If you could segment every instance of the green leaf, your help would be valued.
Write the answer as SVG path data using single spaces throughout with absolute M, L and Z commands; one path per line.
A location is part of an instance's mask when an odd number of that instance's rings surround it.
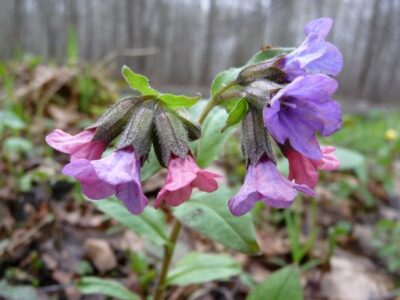
M 227 118 L 227 114 L 225 110 L 216 106 L 209 114 L 205 120 L 202 131 L 202 137 L 199 141 L 197 145 L 197 161 L 200 167 L 206 167 L 218 158 L 224 145 L 227 140 L 234 132 L 231 128 L 221 133 L 220 130 L 224 125 Z
M 15 114 L 13 112 L 9 111 L 0 111 L 0 127 L 4 127 L 2 126 L 8 127 L 15 130 L 24 129 L 26 126 L 25 122 Z
M 229 248 L 249 254 L 257 254 L 260 250 L 256 240 L 254 227 L 250 213 L 240 217 L 233 216 L 230 212 L 227 204 L 228 200 L 233 194 L 231 190 L 224 186 L 220 186 L 217 191 L 210 193 L 206 193 L 200 192 L 196 194 L 188 201 L 173 210 L 173 215 L 185 225 L 200 232 L 206 236 L 223 245 Z
M 78 290 L 83 294 L 99 294 L 104 295 L 118 299 L 125 300 L 140 300 L 139 296 L 138 296 L 129 290 L 124 286 L 120 283 L 114 280 L 106 279 L 95 277 L 87 276 L 89 277 L 83 277 L 78 281 L 77 286 Z
M 211 88 L 211 95 L 215 95 L 218 91 L 222 89 L 227 83 L 231 82 L 236 79 L 243 67 L 239 68 L 230 68 L 221 72 L 216 75 L 212 83 Z
M 32 286 L 26 285 L 9 285 L 6 280 L 1 280 L 0 283 L 0 298 L 4 299 L 13 300 L 33 300 L 38 299 L 38 295 L 36 291 Z
M 155 95 L 155 96 L 159 95 L 159 92 L 152 88 L 151 87 L 149 83 L 149 79 L 145 76 L 134 72 L 128 67 L 124 65 L 122 70 L 122 74 L 125 79 L 132 89 L 136 90 L 137 91 L 141 94 L 145 96 L 148 95 Z
M 153 147 L 152 147 L 148 157 L 143 166 L 141 170 L 141 180 L 144 181 L 152 176 L 158 172 L 161 168 L 161 167 L 158 161 Z
M 360 153 L 346 148 L 336 147 L 336 150 L 334 154 L 339 161 L 340 161 L 340 165 L 339 170 L 347 170 L 354 171 L 358 177 L 362 182 L 366 182 L 368 175 L 366 161 L 365 156 Z
M 33 145 L 30 140 L 20 137 L 9 137 L 4 141 L 3 146 L 3 148 L 4 152 L 10 155 L 16 153 L 26 153 L 32 150 L 33 149 Z
M 261 51 L 256 53 L 246 64 L 246 66 L 258 63 L 259 62 L 271 59 L 278 56 L 285 55 L 293 51 L 296 48 L 272 48 L 265 51 Z
M 241 272 L 241 268 L 240 264 L 228 255 L 222 255 L 199 253 L 193 252 L 181 259 L 177 264 L 177 266 L 168 273 L 167 282 L 168 284 L 183 285 L 197 284 L 217 280 L 226 280 L 233 276 L 239 275 Z
M 245 98 L 244 97 L 239 99 L 236 103 L 236 104 L 229 113 L 228 116 L 227 120 L 224 126 L 221 130 L 221 134 L 222 133 L 227 129 L 232 126 L 237 124 L 238 123 L 243 119 L 246 114 L 248 110 L 248 104 Z
M 294 48 L 271 48 L 271 49 L 264 51 L 259 52 L 254 55 L 244 66 L 237 68 L 230 68 L 221 72 L 217 74 L 212 83 L 211 88 L 211 95 L 214 95 L 226 85 L 236 79 L 242 69 L 250 65 L 282 55 L 288 54 L 290 52 L 294 50 Z
M 195 104 L 199 101 L 200 97 L 201 96 L 193 97 L 188 97 L 183 95 L 163 94 L 157 98 L 166 104 L 169 108 L 174 109 L 184 107 L 189 107 Z
M 139 215 L 135 216 L 130 213 L 121 202 L 116 199 L 110 198 L 110 199 L 99 201 L 95 201 L 94 203 L 98 209 L 119 222 L 143 238 L 145 238 L 160 246 L 166 245 L 168 242 L 167 226 L 163 212 L 147 206 L 144 211 Z
M 249 300 L 258 300 L 262 299 L 275 300 L 303 300 L 302 289 L 300 279 L 300 274 L 299 270 L 297 266 L 289 266 L 273 273 L 263 282 L 258 285 L 255 289 L 253 289 L 246 299 Z

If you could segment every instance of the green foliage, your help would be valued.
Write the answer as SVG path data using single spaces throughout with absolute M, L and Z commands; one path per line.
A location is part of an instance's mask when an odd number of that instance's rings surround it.
M 99 294 L 108 296 L 112 297 L 116 299 L 125 300 L 140 300 L 139 296 L 138 296 L 129 290 L 120 283 L 114 280 L 107 279 L 103 279 L 96 277 L 91 277 L 83 277 L 78 281 L 77 286 L 78 290 L 83 294 Z
M 147 159 L 144 164 L 141 170 L 141 180 L 143 181 L 149 178 L 158 172 L 161 168 L 161 167 L 158 161 L 153 147 L 152 148 Z
M 79 44 L 76 27 L 75 29 L 74 27 L 70 27 L 68 28 L 67 37 L 67 61 L 69 65 L 75 64 L 78 62 L 79 54 Z
M 167 284 L 184 285 L 197 284 L 215 280 L 226 280 L 233 276 L 239 275 L 241 272 L 241 268 L 239 263 L 229 256 L 225 255 L 221 255 L 200 253 L 193 252 L 184 257 L 177 263 L 176 267 L 169 272 L 167 279 Z
M 268 276 L 266 280 L 258 285 L 251 292 L 246 299 L 249 300 L 259 300 L 263 299 L 274 300 L 303 300 L 302 289 L 300 279 L 300 272 L 298 266 L 292 265 L 294 266 L 289 266 L 272 273 L 272 275 Z
M 198 231 L 217 242 L 229 248 L 249 254 L 256 254 L 260 252 L 255 235 L 255 230 L 253 226 L 251 215 L 249 214 L 240 217 L 236 217 L 231 214 L 228 208 L 227 202 L 233 194 L 231 190 L 224 186 L 220 186 L 218 190 L 213 193 L 198 193 L 191 198 L 190 201 L 186 202 L 175 209 L 173 213 L 177 219 L 187 226 Z
M 38 299 L 38 296 L 34 288 L 28 285 L 9 285 L 6 280 L 2 280 L 1 282 L 0 280 L 0 296 L 10 300 L 34 300 Z
M 168 244 L 168 237 L 165 216 L 162 211 L 147 206 L 144 211 L 139 215 L 135 216 L 130 213 L 121 202 L 113 198 L 111 198 L 106 200 L 93 202 L 97 208 L 107 215 L 113 218 L 143 238 L 151 241 L 155 244 L 161 246 Z
M 197 161 L 200 167 L 205 167 L 209 165 L 217 159 L 220 155 L 226 141 L 232 135 L 234 131 L 231 129 L 225 130 L 222 134 L 220 130 L 224 125 L 227 119 L 227 114 L 225 110 L 216 106 L 209 114 L 205 120 L 203 125 L 202 132 L 202 139 L 199 140 L 197 146 Z
M 8 128 L 12 130 L 20 130 L 25 128 L 26 126 L 25 122 L 19 117 L 17 115 L 10 111 L 0 111 L 0 134 L 2 134 L 6 128 Z
M 236 101 L 234 106 L 233 107 L 229 112 L 227 120 L 224 126 L 221 130 L 221 134 L 222 133 L 227 129 L 232 126 L 235 125 L 241 121 L 245 116 L 248 110 L 248 104 L 245 98 L 242 98 L 237 101 Z
M 185 107 L 189 107 L 197 103 L 201 96 L 195 97 L 189 97 L 182 95 L 164 94 L 159 92 L 151 87 L 149 80 L 146 76 L 133 72 L 128 66 L 124 66 L 122 70 L 123 76 L 133 90 L 135 90 L 144 96 L 155 96 L 161 101 L 168 107 L 172 109 L 180 108 Z
M 276 57 L 282 55 L 286 54 L 294 50 L 292 48 L 272 48 L 267 50 L 256 53 L 244 66 L 237 68 L 230 68 L 219 73 L 215 77 L 212 83 L 210 91 L 211 91 L 211 95 L 214 95 L 220 90 L 227 84 L 235 80 L 243 68 L 256 63 Z
M 378 254 L 386 264 L 389 271 L 394 273 L 396 272 L 400 272 L 400 222 L 395 220 L 387 219 L 381 219 L 377 224 L 373 236 L 372 242 L 374 246 L 378 251 Z

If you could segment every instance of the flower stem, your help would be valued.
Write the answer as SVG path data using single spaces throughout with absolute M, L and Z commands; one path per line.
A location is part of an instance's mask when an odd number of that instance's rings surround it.
M 212 108 L 218 104 L 219 100 L 219 96 L 225 92 L 229 89 L 236 85 L 237 85 L 237 81 L 232 81 L 226 85 L 214 95 L 211 98 L 208 102 L 206 106 L 202 112 L 198 120 L 199 124 L 202 124 L 206 118 L 208 114 L 212 109 Z
M 171 234 L 169 238 L 169 244 L 164 247 L 164 253 L 161 271 L 157 285 L 155 293 L 154 300 L 162 300 L 166 286 L 165 287 L 165 283 L 172 258 L 177 240 L 181 229 L 181 224 L 176 218 L 172 229 Z
M 163 300 L 164 292 L 166 288 L 166 281 L 170 264 L 174 253 L 175 246 L 179 236 L 181 228 L 181 223 L 176 218 L 169 238 L 169 242 L 164 248 L 164 252 L 161 270 L 158 282 L 155 291 L 154 300 Z M 213 96 L 208 102 L 206 106 L 202 112 L 198 120 L 199 124 L 202 124 L 213 107 L 217 105 L 220 99 L 220 95 L 238 83 L 236 81 L 232 81 L 225 86 Z

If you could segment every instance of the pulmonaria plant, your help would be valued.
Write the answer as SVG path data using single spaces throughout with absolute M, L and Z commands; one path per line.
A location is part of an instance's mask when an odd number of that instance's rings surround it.
M 296 49 L 270 49 L 255 55 L 244 68 L 226 70 L 218 75 L 212 86 L 212 97 L 199 119 L 199 125 L 185 117 L 184 109 L 196 103 L 200 98 L 160 93 L 150 86 L 147 79 L 124 66 L 123 75 L 128 82 L 140 95 L 123 99 L 113 106 L 96 122 L 74 137 L 58 129 L 46 136 L 46 142 L 55 149 L 70 155 L 70 161 L 63 169 L 63 173 L 73 177 L 80 182 L 84 194 L 94 201 L 114 195 L 121 200 L 132 214 L 140 214 L 150 202 L 141 189 L 141 167 L 148 158 L 150 149 L 154 148 L 159 163 L 168 170 L 164 185 L 159 192 L 154 203 L 156 209 L 165 203 L 171 206 L 178 206 L 190 199 L 194 188 L 207 192 L 214 192 L 218 187 L 218 174 L 201 169 L 196 162 L 196 152 L 190 143 L 202 137 L 200 125 L 213 107 L 224 102 L 231 102 L 227 123 L 223 129 L 241 122 L 242 150 L 247 162 L 247 170 L 243 185 L 235 196 L 227 202 L 232 215 L 239 216 L 249 212 L 258 200 L 277 208 L 290 207 L 299 191 L 308 196 L 315 196 L 314 188 L 318 180 L 318 170 L 336 170 L 340 163 L 334 156 L 335 147 L 329 146 L 320 146 L 317 135 L 328 136 L 339 130 L 342 125 L 341 107 L 332 98 L 338 87 L 338 82 L 332 77 L 339 74 L 343 66 L 343 57 L 338 48 L 325 40 L 334 23 L 329 17 L 310 21 L 305 27 L 306 40 Z M 285 177 L 278 171 L 271 141 L 275 143 L 289 163 L 289 176 Z M 113 152 L 103 157 L 103 152 L 120 135 Z

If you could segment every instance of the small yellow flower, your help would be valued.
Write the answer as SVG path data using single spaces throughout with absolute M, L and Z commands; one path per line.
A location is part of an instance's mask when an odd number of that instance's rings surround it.
M 384 136 L 386 140 L 390 142 L 391 141 L 395 141 L 398 137 L 398 132 L 394 129 L 389 129 L 386 131 Z

